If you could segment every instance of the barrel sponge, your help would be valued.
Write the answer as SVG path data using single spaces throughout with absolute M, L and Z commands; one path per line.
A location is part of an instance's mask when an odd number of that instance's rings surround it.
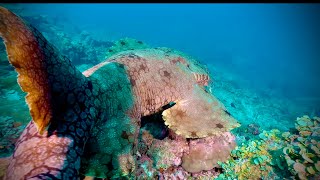
M 213 136 L 207 137 L 202 139 L 190 140 L 189 147 L 189 152 L 184 154 L 182 158 L 182 167 L 187 171 L 193 173 L 199 172 L 203 170 L 210 170 L 218 166 L 217 162 L 219 161 L 223 162 L 227 160 L 230 156 L 231 150 L 235 148 L 236 144 L 235 141 L 235 137 L 229 132 L 222 133 L 224 134 Z

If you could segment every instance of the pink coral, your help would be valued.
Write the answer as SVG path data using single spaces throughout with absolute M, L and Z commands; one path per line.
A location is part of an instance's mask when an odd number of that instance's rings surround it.
M 186 140 L 182 141 L 180 141 L 172 140 L 167 138 L 163 140 L 159 140 L 155 139 L 153 144 L 152 144 L 147 152 L 150 157 L 155 160 L 156 164 L 156 168 L 162 168 L 166 169 L 171 166 L 179 166 L 181 163 L 181 159 L 183 155 L 184 152 L 188 150 L 188 144 Z
M 186 172 L 182 167 L 173 167 L 169 168 L 169 169 L 165 171 L 160 174 L 159 175 L 159 180 L 164 180 L 168 179 L 177 180 L 188 179 L 186 178 L 190 177 L 190 173 Z
M 235 137 L 229 132 L 224 133 L 218 136 L 212 136 L 205 138 L 201 139 L 191 140 L 189 144 L 189 152 L 184 154 L 182 158 L 182 166 L 186 171 L 194 173 L 195 172 L 199 172 L 203 170 L 210 170 L 218 166 L 217 161 L 226 161 L 230 156 L 231 150 L 235 148 L 236 144 L 235 143 Z
M 162 140 L 156 139 L 151 139 L 152 135 L 145 132 L 141 135 L 140 143 L 144 145 L 142 149 L 139 149 L 140 156 L 139 160 L 139 174 L 145 177 L 157 177 L 160 179 L 185 179 L 188 177 L 202 178 L 209 177 L 213 177 L 219 174 L 214 167 L 218 167 L 217 161 L 226 161 L 230 156 L 230 151 L 236 146 L 235 141 L 235 137 L 230 132 L 226 132 L 220 135 L 207 137 L 208 138 L 194 139 L 188 140 L 170 130 L 169 131 L 169 136 Z M 148 152 L 145 152 L 146 148 Z

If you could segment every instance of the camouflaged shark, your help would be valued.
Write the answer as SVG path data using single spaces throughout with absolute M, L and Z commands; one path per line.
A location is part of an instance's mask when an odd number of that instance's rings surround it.
M 174 103 L 172 107 L 163 111 L 162 115 L 166 125 L 176 133 L 186 138 L 201 138 L 229 131 L 239 125 L 230 115 L 223 105 L 210 93 L 205 88 L 210 82 L 210 77 L 206 70 L 192 58 L 180 52 L 166 48 L 154 48 L 135 50 L 130 50 L 118 53 L 97 65 L 81 73 L 65 56 L 59 54 L 58 50 L 43 37 L 39 31 L 5 8 L 0 7 L 0 34 L 4 41 L 9 61 L 18 73 L 18 82 L 22 90 L 27 93 L 26 99 L 32 119 L 25 129 L 17 142 L 6 173 L 5 179 L 79 179 L 80 174 L 93 177 L 107 177 L 108 171 L 123 174 L 128 174 L 134 171 L 138 137 L 141 117 L 158 112 L 167 104 Z M 111 163 L 114 169 L 109 169 Z

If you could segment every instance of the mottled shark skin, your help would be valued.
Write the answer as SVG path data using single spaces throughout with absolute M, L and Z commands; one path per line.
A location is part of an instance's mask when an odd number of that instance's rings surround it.
M 176 133 L 186 138 L 201 138 L 229 131 L 238 126 L 235 120 L 227 111 L 223 105 L 211 94 L 205 88 L 210 82 L 210 77 L 206 70 L 189 57 L 166 48 L 155 48 L 125 51 L 115 54 L 108 59 L 82 73 L 77 70 L 66 57 L 62 56 L 37 30 L 6 9 L 0 7 L 0 35 L 4 40 L 10 62 L 18 73 L 18 81 L 23 91 L 28 93 L 26 97 L 32 119 L 18 141 L 7 171 L 6 179 L 77 179 L 80 173 L 87 176 L 106 178 L 110 172 L 116 175 L 128 175 L 134 173 L 138 138 L 141 117 L 158 112 L 167 104 L 174 102 L 174 106 L 166 110 L 162 114 L 166 124 L 170 128 Z
M 60 55 L 54 47 L 49 43 L 45 39 L 36 29 L 25 23 L 16 15 L 4 8 L 0 7 L 0 35 L 4 41 L 8 55 L 8 59 L 18 73 L 18 82 L 23 91 L 27 93 L 26 100 L 33 120 L 29 123 L 17 142 L 5 178 L 9 180 L 32 179 L 78 179 L 80 164 L 80 158 L 83 154 L 84 146 L 89 136 L 90 129 L 94 126 L 93 121 L 96 117 L 97 112 L 93 105 L 94 96 L 92 96 L 93 86 L 92 82 L 83 76 L 71 63 L 66 57 Z
M 99 79 L 102 87 L 112 87 L 104 89 L 106 93 L 103 102 L 107 103 L 106 108 L 106 114 L 108 121 L 104 121 L 98 125 L 94 127 L 90 138 L 86 147 L 86 154 L 83 158 L 84 162 L 82 166 L 84 175 L 105 178 L 108 170 L 118 171 L 118 175 L 127 175 L 134 172 L 135 163 L 130 159 L 135 159 L 136 149 L 136 142 L 140 126 L 140 118 L 160 111 L 162 107 L 172 102 L 177 104 L 164 111 L 163 116 L 167 125 L 178 134 L 188 138 L 200 138 L 219 134 L 230 130 L 238 126 L 222 104 L 203 87 L 209 84 L 210 76 L 206 74 L 205 70 L 197 66 L 194 61 L 183 55 L 165 48 L 149 48 L 151 49 L 133 50 L 122 52 L 110 57 L 109 59 L 82 73 L 90 79 Z M 113 169 L 108 169 L 110 162 L 113 166 Z

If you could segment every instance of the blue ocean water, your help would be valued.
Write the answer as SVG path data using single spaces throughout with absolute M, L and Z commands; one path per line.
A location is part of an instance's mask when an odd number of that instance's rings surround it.
M 255 88 L 274 88 L 281 93 L 291 98 L 304 99 L 320 102 L 319 68 L 320 64 L 320 25 L 319 4 L 248 4 L 244 3 L 236 4 L 221 3 L 205 4 L 23 4 L 35 14 L 45 14 L 66 21 L 65 28 L 69 26 L 76 26 L 80 29 L 85 29 L 98 39 L 115 40 L 124 37 L 136 38 L 157 46 L 164 46 L 178 49 L 194 56 L 204 63 L 213 63 L 224 67 L 250 81 Z
M 213 78 L 213 94 L 225 105 L 228 110 L 244 127 L 257 127 L 255 135 L 274 128 L 286 131 L 294 127 L 294 121 L 303 115 L 320 116 L 320 4 L 261 4 L 233 3 L 173 4 L 142 4 L 76 4 L 56 4 L 1 4 L 23 17 L 42 32 L 49 40 L 56 33 L 60 40 L 50 42 L 64 52 L 68 54 L 79 69 L 84 70 L 97 62 L 82 63 L 90 57 L 99 57 L 98 62 L 104 60 L 104 56 L 96 55 L 105 53 L 112 42 L 128 37 L 136 39 L 148 44 L 153 47 L 169 47 L 186 53 L 196 58 L 202 63 L 208 66 Z M 17 89 L 9 90 L 16 79 L 15 75 L 9 74 L 12 81 L 10 85 L 6 84 L 1 86 L 0 97 L 11 102 L 24 100 Z M 9 104 L 0 108 L 1 121 L 22 121 L 15 111 L 9 113 Z M 74 50 L 75 54 L 69 53 L 73 51 L 69 47 L 77 45 L 83 49 Z M 0 82 L 7 80 L 7 75 L 1 75 Z M 86 34 L 95 41 L 83 39 Z M 11 151 L 0 151 L 0 158 L 2 153 L 12 152 Z M 240 136 L 242 129 L 236 132 Z M 23 111 L 28 112 L 25 106 Z M 65 44 L 68 48 L 64 48 Z

